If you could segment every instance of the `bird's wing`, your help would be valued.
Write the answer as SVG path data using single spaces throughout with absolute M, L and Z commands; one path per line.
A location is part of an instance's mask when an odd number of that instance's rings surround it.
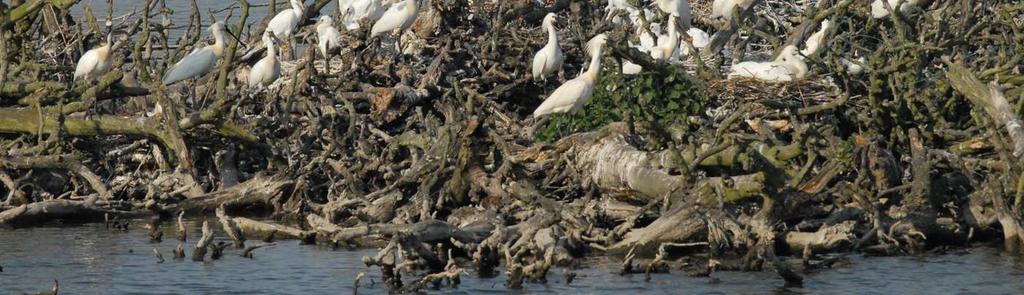
M 686 33 L 692 38 L 692 43 L 695 48 L 704 48 L 708 46 L 710 42 L 710 37 L 708 33 L 700 29 L 695 27 L 691 27 Z
M 587 91 L 587 83 L 582 79 L 576 79 L 570 80 L 563 84 L 549 95 L 545 100 L 534 112 L 534 117 L 561 112 L 568 112 L 577 100 L 583 98 Z
M 535 54 L 533 62 L 532 69 L 533 79 L 537 79 L 541 76 L 544 69 L 544 65 L 546 64 L 547 55 L 543 47 L 542 49 Z
M 283 37 L 288 29 L 294 26 L 293 23 L 294 14 L 292 13 L 292 9 L 285 9 L 280 12 L 271 19 L 268 23 L 265 31 L 269 30 L 279 37 Z
M 73 77 L 76 79 L 84 76 L 90 72 L 94 70 L 99 62 L 99 54 L 97 49 L 92 49 L 83 54 L 79 60 L 77 64 L 75 72 Z
M 788 81 L 792 80 L 792 74 L 789 69 L 781 63 L 775 62 L 744 62 L 733 65 L 732 70 L 729 74 L 729 77 L 747 77 L 765 81 L 774 82 Z
M 248 84 L 250 87 L 254 87 L 262 81 L 269 76 L 272 65 L 272 60 L 266 58 L 262 59 L 252 66 L 248 80 Z
M 204 48 L 195 51 L 184 58 L 180 61 L 171 69 L 165 75 L 162 80 L 163 84 L 168 85 L 183 80 L 200 76 L 210 71 L 216 63 L 216 57 L 211 48 Z
M 377 22 L 375 22 L 371 30 L 371 36 L 375 36 L 385 32 L 389 32 L 403 25 L 405 21 L 405 17 L 402 13 L 399 3 L 396 3 L 391 6 Z

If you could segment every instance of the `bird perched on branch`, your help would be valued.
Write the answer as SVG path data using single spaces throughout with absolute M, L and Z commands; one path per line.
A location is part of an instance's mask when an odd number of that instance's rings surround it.
M 109 32 L 106 37 L 106 42 L 102 45 L 87 51 L 82 55 L 78 61 L 73 78 L 74 81 L 84 80 L 89 81 L 97 79 L 110 70 L 113 62 L 111 55 L 113 42 L 112 37 L 112 32 Z
M 548 40 L 545 46 L 536 53 L 533 60 L 532 71 L 533 79 L 538 80 L 546 80 L 548 76 L 558 72 L 562 65 L 564 58 L 562 51 L 558 43 L 557 31 L 555 27 L 556 17 L 555 13 L 548 13 L 543 20 L 542 26 L 548 32 Z
M 179 81 L 193 78 L 197 78 L 205 74 L 214 68 L 217 60 L 222 55 L 225 48 L 224 35 L 225 32 L 223 23 L 218 21 L 211 25 L 209 29 L 215 40 L 214 44 L 193 50 L 191 53 L 179 61 L 166 73 L 162 79 L 163 85 L 170 85 Z
M 281 68 L 281 64 L 277 57 L 276 43 L 277 39 L 272 32 L 266 30 L 261 38 L 267 48 L 266 56 L 253 65 L 248 77 L 248 86 L 251 88 L 264 88 L 270 85 L 280 77 Z
M 658 45 L 650 52 L 653 59 L 661 61 L 669 60 L 673 57 L 676 50 L 679 47 L 680 39 L 677 28 L 677 18 L 674 14 L 669 16 L 668 29 L 668 35 L 659 36 Z
M 806 75 L 808 68 L 802 57 L 798 55 L 798 51 L 796 47 L 792 45 L 787 45 L 782 51 L 780 55 L 775 61 L 759 62 L 749 61 L 740 63 L 733 65 L 729 74 L 729 78 L 740 77 L 746 77 L 769 82 L 787 82 L 801 79 Z
M 292 37 L 297 29 L 298 25 L 302 22 L 305 8 L 302 0 L 290 0 L 290 4 L 292 8 L 283 10 L 273 17 L 267 25 L 265 31 L 271 31 L 276 37 L 285 39 L 290 49 L 294 49 L 292 42 Z M 289 50 L 289 54 L 292 54 L 293 50 Z
M 574 113 L 588 102 L 593 94 L 594 86 L 601 68 L 601 60 L 603 48 L 607 41 L 607 36 L 604 34 L 599 34 L 587 42 L 586 50 L 591 56 L 591 60 L 586 72 L 577 77 L 564 83 L 548 96 L 545 100 L 532 114 L 536 118 L 555 113 Z

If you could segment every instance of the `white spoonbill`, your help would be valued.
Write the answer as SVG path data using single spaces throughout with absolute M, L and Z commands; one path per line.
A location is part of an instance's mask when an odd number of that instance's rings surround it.
M 376 21 L 371 29 L 371 38 L 384 33 L 389 33 L 397 31 L 399 35 L 412 26 L 418 14 L 418 8 L 416 0 L 405 0 L 394 4 Z
M 915 6 L 920 5 L 922 0 L 875 0 L 871 5 L 871 13 L 873 18 L 877 19 L 886 18 L 889 14 L 889 10 L 887 10 L 885 6 L 885 2 L 888 2 L 889 7 L 895 11 L 899 11 L 901 13 L 908 13 Z M 899 7 L 896 5 L 899 4 Z
M 669 16 L 668 29 L 668 35 L 659 36 L 658 46 L 651 51 L 651 55 L 655 60 L 664 61 L 669 60 L 673 57 L 680 42 L 680 37 L 677 28 L 676 16 L 674 14 Z
M 262 40 L 267 48 L 266 56 L 253 65 L 248 76 L 248 86 L 251 88 L 264 88 L 272 84 L 280 76 L 281 70 L 281 64 L 277 57 L 276 38 L 271 31 L 265 31 L 262 37 Z
M 808 68 L 802 57 L 798 55 L 797 47 L 791 45 L 787 45 L 775 61 L 759 62 L 748 61 L 733 65 L 728 78 L 741 77 L 747 77 L 768 82 L 787 82 L 801 79 L 806 75 Z
M 689 28 L 691 25 L 691 8 L 688 0 L 655 0 L 658 7 L 672 18 L 673 15 L 679 18 L 679 20 L 685 28 Z
M 548 40 L 545 46 L 538 51 L 534 56 L 532 68 L 533 79 L 546 81 L 547 76 L 557 73 L 562 66 L 564 58 L 562 51 L 558 43 L 557 32 L 555 27 L 556 17 L 555 13 L 548 13 L 543 20 L 542 25 L 548 34 Z
M 328 73 L 330 72 L 330 57 L 334 54 L 341 48 L 341 34 L 333 25 L 333 19 L 330 17 L 325 15 L 320 17 L 316 27 L 318 44 L 318 49 L 325 59 L 325 68 Z
M 339 7 L 344 16 L 342 20 L 347 30 L 354 30 L 360 28 L 360 21 L 364 19 L 369 19 L 371 23 L 376 21 L 381 18 L 386 10 L 381 0 L 351 0 L 343 7 Z
M 710 37 L 708 33 L 696 27 L 692 27 L 686 32 L 690 39 L 690 42 L 695 49 L 702 49 L 707 47 L 710 43 Z M 680 54 L 684 56 L 689 56 L 691 53 L 689 46 L 684 46 L 680 48 Z
M 712 11 L 710 15 L 712 19 L 722 19 L 727 22 L 731 20 L 734 8 L 738 7 L 740 11 L 745 10 L 753 4 L 754 0 L 715 0 L 712 5 Z
M 281 11 L 270 20 L 265 30 L 272 32 L 274 36 L 286 40 L 290 49 L 294 48 L 291 43 L 293 35 L 297 29 L 298 25 L 302 22 L 305 7 L 302 0 L 290 0 L 290 4 L 292 8 L 283 10 Z M 291 49 L 288 53 L 292 54 Z
M 106 39 L 106 43 L 101 46 L 89 50 L 82 55 L 78 61 L 75 72 L 73 77 L 73 81 L 83 80 L 90 81 L 97 79 L 109 70 L 112 65 L 111 51 L 113 43 L 112 40 L 112 33 L 108 33 Z
M 593 93 L 595 83 L 601 68 L 601 62 L 603 47 L 607 41 L 607 36 L 604 34 L 599 34 L 587 42 L 587 51 L 591 56 L 591 60 L 586 72 L 575 78 L 564 83 L 548 96 L 545 100 L 533 113 L 534 118 L 556 113 L 574 113 L 589 101 Z
M 324 15 L 320 17 L 316 27 L 318 44 L 318 48 L 320 52 L 325 58 L 328 57 L 331 52 L 340 48 L 341 44 L 341 34 L 333 25 L 333 19 L 329 16 Z
M 214 37 L 215 43 L 201 48 L 197 48 L 188 55 L 174 65 L 165 75 L 162 79 L 163 85 L 169 85 L 179 81 L 194 78 L 198 78 L 213 69 L 218 58 L 222 55 L 225 48 L 224 36 L 224 25 L 220 22 L 216 22 L 209 27 L 209 29 Z

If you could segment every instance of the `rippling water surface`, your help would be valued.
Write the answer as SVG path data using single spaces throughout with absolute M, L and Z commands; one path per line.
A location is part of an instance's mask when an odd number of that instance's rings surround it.
M 360 272 L 367 273 L 359 292 L 366 294 L 387 293 L 380 284 L 370 286 L 371 281 L 380 282 L 379 269 L 364 267 L 361 262 L 362 256 L 375 254 L 373 250 L 337 250 L 313 245 L 300 245 L 295 241 L 279 241 L 276 246 L 255 250 L 255 259 L 241 258 L 238 250 L 229 248 L 222 259 L 202 262 L 172 260 L 172 251 L 177 245 L 173 230 L 167 229 L 163 243 L 151 244 L 145 231 L 137 227 L 127 232 L 109 230 L 98 224 L 70 227 L 48 227 L 12 230 L 0 229 L 0 294 L 49 290 L 54 279 L 60 280 L 62 294 L 351 294 L 353 278 Z M 655 275 L 651 282 L 645 282 L 643 275 L 621 276 L 616 274 L 618 262 L 604 259 L 588 259 L 573 284 L 565 285 L 561 269 L 551 270 L 548 285 L 530 284 L 517 293 L 584 294 L 803 294 L 1024 294 L 1024 261 L 991 248 L 972 248 L 963 253 L 904 257 L 871 257 L 851 256 L 851 265 L 806 275 L 804 287 L 787 287 L 772 273 L 717 272 L 711 278 L 691 278 L 680 272 Z M 430 290 L 431 293 L 460 294 L 505 293 L 504 276 L 482 279 L 471 273 L 464 276 L 458 289 Z M 186 250 L 189 254 L 198 234 L 198 225 L 194 224 Z M 159 264 L 151 251 L 157 247 L 165 256 L 166 262 Z

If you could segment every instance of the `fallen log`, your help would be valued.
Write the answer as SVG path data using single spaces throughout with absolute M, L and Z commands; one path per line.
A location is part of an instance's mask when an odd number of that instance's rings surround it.
M 19 206 L 0 212 L 0 226 L 20 227 L 36 225 L 58 220 L 65 222 L 94 222 L 103 221 L 105 216 L 125 218 L 130 218 L 152 216 L 151 212 L 137 211 L 126 211 L 99 207 L 93 203 L 85 201 L 63 200 L 48 200 Z

